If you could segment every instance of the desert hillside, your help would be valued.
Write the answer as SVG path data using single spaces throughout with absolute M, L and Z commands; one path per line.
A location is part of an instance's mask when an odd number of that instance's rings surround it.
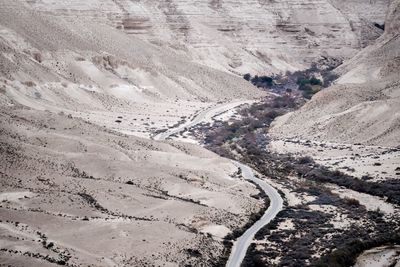
M 222 252 L 222 237 L 246 221 L 246 217 L 260 207 L 260 203 L 249 195 L 257 194 L 257 190 L 247 183 L 234 180 L 237 170 L 230 162 L 210 152 L 192 145 L 176 143 L 162 143 L 124 135 L 67 115 L 29 109 L 15 104 L 12 108 L 1 108 L 0 188 L 0 235 L 1 241 L 0 266 L 36 266 L 55 263 L 71 266 L 147 266 L 151 264 L 171 264 L 175 266 L 199 262 L 208 265 L 216 261 Z M 195 257 L 190 253 L 191 249 L 202 255 Z
M 208 265 L 218 261 L 223 252 L 222 238 L 233 230 L 244 225 L 250 215 L 259 210 L 263 203 L 251 196 L 259 193 L 254 186 L 236 179 L 238 169 L 231 162 L 197 146 L 173 142 L 157 142 L 148 138 L 158 131 L 183 122 L 202 110 L 221 103 L 256 99 L 264 94 L 239 77 L 201 65 L 169 48 L 161 48 L 104 24 L 94 21 L 70 20 L 37 12 L 23 1 L 1 0 L 0 5 L 0 185 L 0 236 L 1 242 L 0 265 L 23 266 L 54 265 L 83 266 L 117 266 L 182 265 L 200 263 Z
M 326 140 L 335 142 L 358 143 L 373 145 L 396 146 L 400 143 L 400 47 L 399 17 L 400 1 L 394 1 L 391 5 L 385 24 L 386 31 L 376 42 L 360 52 L 353 58 L 340 67 L 337 71 L 341 76 L 336 85 L 322 91 L 313 97 L 311 101 L 299 110 L 278 119 L 271 133 L 280 138 L 284 137 L 305 139 Z
M 236 73 L 274 73 L 305 68 L 313 62 L 329 63 L 331 57 L 343 59 L 347 59 L 377 38 L 383 31 L 375 25 L 383 25 L 389 0 L 364 1 L 360 0 L 303 0 L 289 1 L 285 0 L 273 1 L 260 0 L 230 1 L 219 0 L 181 1 L 174 0 L 166 1 L 91 0 L 83 1 L 36 0 L 27 2 L 38 12 L 71 20 L 77 18 L 104 23 L 138 38 L 149 41 L 163 48 L 171 48 L 181 54 L 185 54 L 197 62 L 219 69 Z
M 285 266 L 345 266 L 341 265 L 318 265 L 318 262 L 344 260 L 354 266 L 356 257 L 368 248 L 399 242 L 400 166 L 400 0 L 251 0 L 235 1 L 213 0 L 85 0 L 0 0 L 0 266 L 208 266 L 212 267 Z M 305 78 L 314 96 L 311 100 L 302 93 L 301 76 L 316 71 Z
M 63 111 L 67 110 L 74 115 L 122 131 L 140 135 L 148 135 L 156 130 L 168 127 L 204 108 L 212 103 L 237 99 L 249 99 L 263 95 L 241 78 L 194 63 L 186 57 L 179 55 L 171 49 L 161 48 L 119 31 L 107 25 L 78 20 L 68 21 L 60 18 L 39 13 L 20 1 L 1 1 L 0 18 L 1 33 L 0 38 L 0 72 L 4 78 L 1 83 L 7 97 L 13 101 L 40 110 Z M 123 122 L 115 123 L 117 116 L 124 116 Z

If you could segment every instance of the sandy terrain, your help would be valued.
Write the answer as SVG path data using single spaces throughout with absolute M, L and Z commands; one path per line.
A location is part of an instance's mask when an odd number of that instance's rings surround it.
M 316 162 L 333 170 L 338 170 L 360 179 L 377 182 L 392 179 L 400 179 L 399 167 L 400 165 L 400 150 L 396 148 L 390 148 L 374 146 L 356 145 L 317 142 L 311 141 L 304 141 L 285 139 L 287 140 L 277 140 L 271 141 L 268 148 L 273 152 L 291 154 L 297 158 L 308 156 L 313 158 Z M 328 187 L 342 198 L 347 198 L 356 199 L 368 210 L 374 211 L 379 210 L 388 215 L 392 215 L 400 212 L 399 208 L 385 201 L 385 199 L 344 188 L 339 187 L 335 185 L 329 185 Z M 294 204 L 298 204 L 296 199 L 292 200 L 289 199 L 289 203 L 294 202 Z
M 339 170 L 353 176 L 360 178 L 367 176 L 370 181 L 377 181 L 389 179 L 400 179 L 400 152 L 400 148 L 394 148 L 378 146 L 373 146 L 345 144 L 332 143 L 328 142 L 306 141 L 302 141 L 297 139 L 288 139 L 284 140 L 274 140 L 269 145 L 269 149 L 275 152 L 282 153 L 290 153 L 297 157 L 308 156 L 312 157 L 316 162 L 329 167 L 334 170 Z
M 187 123 L 212 107 L 250 103 L 266 95 L 238 75 L 245 72 L 279 72 L 304 68 L 314 61 L 329 61 L 331 56 L 346 60 L 382 34 L 372 23 L 383 24 L 388 0 L 373 1 L 362 9 L 357 0 L 346 6 L 342 1 L 302 1 L 289 6 L 286 1 L 264 4 L 260 1 L 219 4 L 215 1 L 165 1 L 156 6 L 150 1 L 106 1 L 0 0 L 0 265 L 23 266 L 151 266 L 208 266 L 218 261 L 223 252 L 223 236 L 244 225 L 265 203 L 256 197 L 259 191 L 243 179 L 234 164 L 194 144 L 178 142 L 188 136 L 184 135 L 175 140 L 152 140 L 161 132 Z M 360 178 L 368 174 L 374 181 L 398 177 L 400 152 L 396 147 L 399 143 L 399 84 L 398 75 L 399 16 L 391 11 L 387 17 L 385 34 L 337 71 L 343 75 L 335 87 L 322 91 L 299 111 L 280 118 L 271 133 L 278 138 L 270 145 L 273 151 L 312 156 L 320 163 L 350 172 Z M 338 231 L 357 223 L 350 210 L 337 206 L 321 204 L 322 200 L 308 192 L 309 185 L 302 181 L 290 180 L 274 184 L 284 192 L 289 208 L 298 209 L 298 215 L 319 215 Z M 340 197 L 355 197 L 366 210 L 381 209 L 387 216 L 397 211 L 379 199 L 340 188 L 331 188 Z M 304 234 L 295 217 L 287 217 L 275 231 L 299 229 L 298 237 Z M 210 114 L 206 120 L 224 120 L 235 115 L 235 111 Z M 281 136 L 330 141 L 330 143 L 283 141 Z M 258 245 L 277 245 L 267 240 L 261 240 Z M 316 257 L 325 251 L 314 250 Z M 213 19 L 202 15 L 206 10 Z M 390 10 L 400 3 L 395 0 Z M 363 145 L 342 145 L 357 142 Z
M 359 143 L 379 146 L 394 147 L 400 145 L 400 125 L 399 121 L 400 107 L 400 82 L 399 78 L 400 66 L 399 60 L 400 56 L 400 32 L 398 10 L 400 1 L 393 1 L 385 24 L 386 28 L 385 33 L 372 45 L 368 47 L 340 67 L 337 71 L 341 76 L 336 85 L 320 92 L 298 111 L 287 114 L 276 121 L 270 133 L 278 137 L 296 138 L 306 140 L 327 141 L 339 143 Z
M 176 265 L 193 260 L 187 253 L 187 248 L 200 249 L 204 262 L 218 255 L 222 235 L 245 222 L 246 216 L 262 204 L 249 196 L 258 191 L 252 186 L 233 178 L 237 168 L 230 163 L 207 151 L 189 144 L 173 143 L 166 144 L 121 134 L 82 120 L 52 113 L 15 107 L 14 110 L 2 110 L 1 189 L 1 233 L 2 263 L 10 262 L 12 251 L 17 251 L 20 260 L 26 259 L 25 263 L 43 259 L 48 255 L 57 260 L 68 258 L 71 264 L 115 265 L 147 263 L 169 263 Z M 50 249 L 43 245 L 43 241 L 55 244 Z M 201 233 L 212 233 L 209 237 Z M 28 253 L 39 253 L 33 256 Z
M 170 127 L 186 119 L 195 113 L 218 102 L 256 98 L 264 95 L 241 78 L 195 63 L 185 56 L 177 54 L 173 49 L 161 48 L 119 31 L 109 25 L 99 24 L 84 20 L 68 20 L 31 11 L 23 1 L 0 1 L 0 50 L 0 75 L 5 78 L 0 80 L 1 90 L 14 102 L 39 110 L 48 110 L 54 112 L 64 112 L 112 129 L 144 137 L 157 130 Z
M 357 262 L 354 267 L 373 267 L 377 266 L 386 267 L 392 266 L 396 267 L 400 266 L 400 259 L 399 255 L 400 253 L 400 249 L 397 245 L 396 247 L 381 247 L 372 249 L 365 252 L 360 256 Z
M 378 197 L 348 189 L 344 188 L 340 188 L 337 186 L 331 185 L 327 187 L 331 189 L 331 190 L 342 198 L 357 199 L 361 205 L 362 205 L 369 211 L 376 211 L 378 210 L 385 214 L 389 217 L 395 213 L 399 213 L 399 208 L 387 202 L 383 199 Z
M 198 146 L 170 141 L 160 142 L 148 139 L 159 131 L 183 123 L 209 107 L 232 101 L 250 101 L 264 94 L 239 77 L 198 64 L 168 48 L 163 49 L 117 30 L 109 25 L 76 19 L 68 20 L 32 11 L 23 1 L 0 1 L 0 142 L 0 265 L 23 266 L 65 264 L 72 266 L 179 266 L 196 263 L 207 265 L 218 260 L 223 248 L 222 237 L 246 222 L 251 213 L 256 212 L 264 203 L 250 196 L 259 193 L 256 188 L 240 179 L 236 174 L 238 169 L 230 162 Z
M 274 152 L 291 154 L 297 158 L 308 156 L 312 157 L 316 162 L 333 170 L 338 170 L 366 181 L 396 184 L 400 176 L 400 149 L 399 98 L 400 86 L 399 79 L 400 65 L 398 61 L 400 33 L 399 21 L 399 11 L 400 1 L 396 0 L 391 3 L 385 25 L 385 33 L 374 43 L 346 62 L 336 70 L 341 76 L 335 85 L 316 94 L 310 101 L 297 111 L 285 115 L 277 119 L 273 124 L 270 133 L 273 139 L 268 148 Z M 380 211 L 386 221 L 399 215 L 399 207 L 388 203 L 385 198 L 380 198 L 333 185 L 327 185 L 330 192 L 338 196 L 342 199 L 354 199 L 368 211 Z M 360 255 L 356 266 L 395 266 L 398 259 L 398 252 L 390 248 L 377 248 Z M 320 206 L 308 205 L 311 209 L 333 215 L 330 222 L 337 229 L 344 229 L 357 225 L 357 221 L 350 217 L 351 213 L 346 214 Z M 288 198 L 289 205 L 300 204 L 296 196 Z M 284 190 L 286 195 L 290 194 L 290 190 Z M 323 255 L 319 251 L 315 256 Z
M 342 234 L 347 231 L 353 231 L 354 227 L 370 227 L 370 221 L 354 216 L 354 211 L 349 211 L 346 207 L 338 205 L 336 203 L 328 204 L 320 200 L 320 196 L 312 195 L 307 191 L 313 184 L 293 177 L 289 177 L 288 181 L 276 180 L 272 180 L 271 185 L 283 192 L 285 202 L 285 207 L 282 213 L 278 217 L 277 221 L 259 233 L 254 242 L 256 245 L 252 252 L 254 253 L 258 251 L 262 256 L 265 253 L 270 253 L 266 260 L 269 265 L 273 265 L 283 264 L 282 259 L 286 258 L 286 263 L 298 261 L 303 253 L 306 255 L 304 244 L 302 248 L 297 248 L 297 253 L 292 254 L 290 251 L 295 249 L 298 243 L 308 242 L 312 242 L 312 258 L 317 259 L 329 252 L 325 248 L 325 242 L 329 243 L 333 236 Z M 394 208 L 384 201 L 365 194 L 360 197 L 359 193 L 332 186 L 328 186 L 329 192 L 343 199 L 358 199 L 361 207 L 367 210 L 376 211 L 378 207 L 388 218 L 392 218 L 395 214 L 399 215 L 399 210 Z M 366 252 L 367 256 L 362 255 L 358 261 L 358 267 L 365 266 L 375 267 L 379 266 L 383 267 L 388 262 L 393 262 L 394 257 L 397 257 L 397 252 L 390 250 L 375 254 Z M 325 232 L 324 234 L 320 233 L 320 237 L 312 241 L 310 241 L 312 232 Z M 326 219 L 325 223 L 315 221 L 325 217 Z M 365 211 L 358 214 L 362 217 L 366 215 Z M 308 214 L 313 217 L 303 216 Z M 342 242 L 347 242 L 345 237 Z M 290 256 L 292 260 L 287 260 Z

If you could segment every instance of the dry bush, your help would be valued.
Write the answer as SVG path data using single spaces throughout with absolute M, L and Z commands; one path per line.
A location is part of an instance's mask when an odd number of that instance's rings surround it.
M 36 53 L 33 53 L 33 57 L 37 62 L 42 63 L 43 59 L 42 54 L 38 52 L 34 52 Z
M 21 83 L 29 87 L 33 87 L 37 85 L 32 81 L 28 81 Z
M 311 157 L 307 156 L 302 156 L 304 157 L 300 157 L 298 160 L 298 163 L 301 164 L 313 164 L 314 162 L 314 161 Z
M 357 199 L 349 198 L 346 197 L 344 200 L 347 205 L 354 206 L 360 206 L 360 203 Z

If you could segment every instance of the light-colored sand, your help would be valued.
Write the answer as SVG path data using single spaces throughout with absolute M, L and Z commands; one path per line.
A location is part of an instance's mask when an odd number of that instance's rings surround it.
M 49 256 L 52 252 L 36 242 L 26 240 L 22 243 L 13 240 L 18 236 L 40 231 L 61 250 L 68 250 L 73 256 L 70 263 L 83 264 L 108 265 L 106 257 L 119 266 L 124 262 L 135 265 L 139 261 L 150 263 L 162 262 L 177 265 L 190 261 L 191 257 L 187 259 L 185 248 L 199 248 L 205 259 L 222 251 L 221 237 L 229 231 L 243 224 L 250 213 L 256 211 L 263 203 L 250 197 L 258 191 L 252 186 L 232 178 L 237 169 L 229 161 L 220 159 L 217 155 L 193 145 L 173 142 L 167 144 L 120 134 L 84 121 L 53 113 L 34 110 L 16 109 L 2 111 L 1 190 L 1 219 L 6 226 L 1 230 L 2 248 L 20 251 L 16 253 L 22 257 L 25 250 Z M 11 254 L 3 253 L 1 258 L 8 262 Z M 202 219 L 201 226 L 193 223 L 199 215 Z M 200 232 L 211 233 L 212 237 L 207 237 Z M 43 240 L 41 236 L 35 234 L 36 238 Z M 56 252 L 54 258 L 61 258 Z M 27 229 L 19 225 L 28 225 Z M 21 244 L 26 248 L 21 251 Z
M 333 170 L 339 170 L 350 175 L 360 178 L 364 176 L 370 176 L 371 181 L 377 181 L 389 179 L 396 179 L 400 178 L 400 173 L 397 169 L 400 165 L 400 149 L 387 147 L 344 144 L 326 142 L 310 141 L 295 139 L 277 140 L 272 141 L 269 146 L 272 151 L 280 153 L 290 153 L 297 157 L 310 156 L 318 163 L 329 167 Z
M 253 100 L 265 94 L 240 77 L 201 65 L 167 47 L 161 48 L 117 30 L 109 25 L 78 19 L 68 19 L 34 11 L 23 1 L 5 1 L 0 1 L 0 183 L 1 245 L 0 264 L 27 266 L 47 264 L 69 258 L 69 264 L 89 266 L 180 266 L 188 264 L 205 264 L 219 257 L 223 250 L 222 236 L 246 223 L 247 218 L 261 207 L 262 203 L 250 196 L 258 192 L 255 187 L 233 177 L 238 167 L 197 145 L 177 142 L 159 142 L 148 139 L 157 132 L 185 122 L 203 110 L 222 103 Z M 191 254 L 188 249 L 197 250 L 200 254 Z M 201 217 L 201 224 L 196 223 Z
M 157 130 L 171 127 L 187 119 L 194 114 L 218 102 L 256 98 L 262 96 L 262 92 L 240 77 L 200 65 L 168 48 L 161 48 L 117 30 L 113 27 L 88 21 L 65 19 L 31 11 L 29 5 L 23 4 L 24 1 L 0 1 L 0 44 L 1 54 L 0 59 L 1 73 L 0 87 L 12 101 L 35 109 L 66 113 L 118 131 L 144 137 L 148 137 Z
M 208 233 L 214 236 L 221 238 L 225 237 L 229 232 L 231 232 L 228 228 L 222 225 L 208 225 L 210 226 L 206 226 L 201 229 L 201 232 Z
M 366 251 L 361 255 L 359 257 L 354 267 L 387 267 L 392 266 L 396 267 L 400 266 L 400 249 L 397 245 L 396 247 L 382 247 L 376 248 Z
M 363 22 L 382 22 L 387 0 L 374 1 L 365 8 L 357 9 L 357 1 L 348 6 L 342 5 L 341 1 L 321 1 L 291 5 L 294 9 L 278 2 L 265 5 L 246 1 L 215 6 L 208 2 L 166 1 L 155 6 L 149 2 L 113 1 L 51 1 L 0 0 L 0 215 L 0 265 L 37 266 L 54 266 L 54 262 L 88 266 L 181 266 L 185 265 L 206 266 L 221 255 L 223 247 L 221 238 L 230 231 L 245 224 L 251 213 L 257 212 L 263 203 L 250 196 L 258 192 L 256 188 L 234 176 L 238 169 L 228 161 L 195 145 L 173 141 L 161 142 L 148 139 L 159 131 L 184 123 L 211 106 L 239 101 L 251 102 L 266 94 L 232 73 L 255 72 L 275 72 L 303 68 L 329 51 L 328 56 L 349 57 L 380 34 L 376 29 L 367 29 Z M 354 89 L 328 98 L 328 102 L 337 97 L 369 101 L 365 112 L 360 115 L 377 114 L 376 119 L 384 122 L 383 132 L 397 123 L 396 118 L 381 119 L 397 108 L 398 84 L 388 84 L 376 100 L 376 91 Z M 344 76 L 342 83 L 366 81 L 366 72 L 372 69 L 373 77 L 388 77 L 396 73 L 396 51 L 388 54 L 389 62 L 378 74 L 375 65 Z M 310 203 L 315 197 L 287 191 L 290 205 Z M 393 35 L 388 43 L 379 43 L 368 51 L 378 51 L 375 58 L 398 43 Z M 396 131 L 380 136 L 377 130 L 368 142 L 376 140 L 386 143 L 397 141 Z M 344 113 L 333 104 L 325 110 L 340 115 L 359 112 L 364 104 Z M 388 24 L 388 34 L 395 33 L 396 24 Z M 213 15 L 194 18 L 204 10 Z M 219 114 L 219 119 L 225 119 L 234 113 Z M 264 35 L 266 26 L 274 25 L 269 33 Z M 368 31 L 368 36 L 358 36 L 360 31 Z M 133 35 L 149 29 L 142 37 Z M 311 12 L 304 17 L 304 8 Z M 132 16 L 142 12 L 140 19 Z M 372 60 L 361 55 L 362 60 Z M 153 12 L 161 14 L 153 18 Z
M 19 191 L 15 192 L 6 192 L 0 193 L 0 202 L 17 202 L 22 199 L 26 198 L 30 198 L 36 196 L 32 192 L 26 191 L 17 192 Z
M 375 211 L 379 210 L 385 214 L 391 215 L 391 214 L 395 213 L 396 209 L 393 205 L 378 197 L 373 196 L 366 194 L 354 191 L 349 189 L 341 188 L 332 185 L 328 187 L 332 189 L 332 192 L 338 194 L 341 198 L 357 199 L 361 205 L 365 206 L 367 210 L 371 211 Z
M 285 137 L 342 143 L 361 143 L 369 145 L 378 145 L 395 147 L 400 144 L 400 75 L 400 43 L 399 10 L 400 2 L 396 0 L 391 2 L 390 13 L 385 23 L 387 25 L 385 33 L 373 44 L 365 49 L 340 67 L 337 72 L 342 75 L 337 84 L 316 94 L 311 100 L 299 110 L 279 118 L 274 124 L 271 133 L 277 137 Z
M 368 181 L 377 182 L 389 179 L 399 179 L 397 168 L 400 164 L 400 151 L 394 151 L 390 148 L 371 146 L 316 142 L 311 142 L 296 140 L 275 140 L 270 143 L 268 148 L 274 152 L 291 154 L 297 158 L 308 156 L 312 157 L 316 162 L 333 170 L 338 170 L 361 179 L 365 176 L 369 176 Z M 378 197 L 333 185 L 327 185 L 331 190 L 342 198 L 347 198 L 356 199 L 368 210 L 374 211 L 379 210 L 388 215 L 392 215 L 400 210 L 393 205 Z M 287 192 L 283 188 L 282 190 L 287 194 L 289 205 L 296 205 L 301 203 L 300 197 L 294 197 L 293 193 Z M 382 164 L 379 167 L 376 163 Z

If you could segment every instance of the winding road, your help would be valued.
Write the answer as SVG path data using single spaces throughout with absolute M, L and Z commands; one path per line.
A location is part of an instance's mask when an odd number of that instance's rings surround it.
M 238 162 L 234 161 L 232 162 L 242 170 L 242 174 L 245 179 L 252 181 L 260 186 L 262 190 L 266 193 L 270 200 L 270 205 L 267 210 L 261 218 L 254 224 L 250 228 L 246 230 L 244 234 L 237 239 L 233 247 L 228 261 L 225 267 L 239 267 L 243 260 L 246 255 L 248 248 L 251 244 L 253 240 L 256 233 L 262 228 L 273 220 L 276 216 L 283 208 L 283 200 L 277 190 L 263 180 L 259 179 L 255 177 L 252 169 L 248 166 Z
M 239 267 L 246 255 L 247 251 L 253 240 L 256 233 L 263 227 L 272 221 L 283 208 L 283 200 L 276 189 L 263 180 L 256 178 L 251 167 L 236 161 L 232 161 L 234 165 L 241 169 L 243 177 L 248 180 L 258 184 L 270 199 L 270 206 L 261 218 L 248 229 L 244 233 L 244 234 L 237 239 L 234 244 L 228 261 L 225 267 Z M 238 106 L 250 102 L 248 101 L 241 101 L 218 105 L 201 112 L 192 119 L 192 120 L 159 134 L 154 137 L 155 140 L 164 140 L 170 136 L 186 129 L 186 130 L 198 124 L 210 119 L 214 116 L 230 110 Z
M 153 137 L 156 140 L 164 140 L 170 136 L 180 132 L 185 129 L 187 130 L 192 127 L 203 122 L 211 120 L 215 116 L 223 113 L 235 108 L 236 107 L 245 104 L 249 104 L 255 102 L 247 100 L 248 101 L 237 101 L 213 106 L 203 111 L 202 111 L 193 118 L 185 123 L 181 124 L 174 128 L 172 128 Z

